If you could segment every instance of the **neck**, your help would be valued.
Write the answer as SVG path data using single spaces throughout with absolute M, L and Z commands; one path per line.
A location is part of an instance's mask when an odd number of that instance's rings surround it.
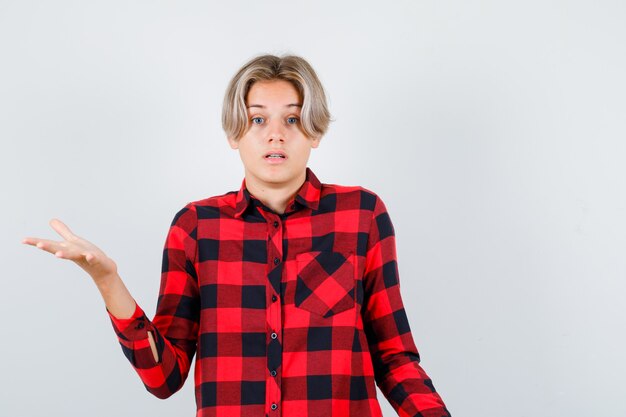
M 279 214 L 283 214 L 290 201 L 294 198 L 306 179 L 306 171 L 304 171 L 298 177 L 286 184 L 281 183 L 279 184 L 262 181 L 246 172 L 246 187 L 251 194 L 265 205 L 274 211 Z

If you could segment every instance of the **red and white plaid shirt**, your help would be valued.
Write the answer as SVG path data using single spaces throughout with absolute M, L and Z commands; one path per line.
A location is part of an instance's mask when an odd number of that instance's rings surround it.
M 138 304 L 131 319 L 117 319 L 108 312 L 122 349 L 150 393 L 166 399 L 183 386 L 195 353 L 195 392 L 198 417 L 311 417 L 382 416 L 375 389 L 375 383 L 401 417 L 441 417 L 450 415 L 427 374 L 421 368 L 400 293 L 394 229 L 382 199 L 364 187 L 321 184 L 308 166 L 304 183 L 283 214 L 277 214 L 249 193 L 243 180 L 240 190 L 189 203 L 175 215 L 165 242 L 160 290 L 155 317 L 151 322 Z M 160 360 L 155 363 L 146 332 L 153 332 Z

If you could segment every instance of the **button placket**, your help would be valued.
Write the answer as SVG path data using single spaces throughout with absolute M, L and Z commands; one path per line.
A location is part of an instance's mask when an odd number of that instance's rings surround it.
M 281 341 L 279 337 L 279 333 L 282 329 L 281 316 L 281 303 L 278 302 L 280 297 L 280 285 L 283 268 L 282 262 L 283 258 L 283 243 L 284 217 L 268 213 L 267 220 L 268 244 L 267 260 L 268 262 L 268 277 L 267 286 L 268 290 L 267 319 L 268 338 L 267 361 L 268 376 L 266 384 L 267 388 L 267 394 L 266 401 L 269 403 L 271 411 L 276 411 L 280 402 L 281 392 L 281 377 L 278 372 L 281 365 L 282 351 Z

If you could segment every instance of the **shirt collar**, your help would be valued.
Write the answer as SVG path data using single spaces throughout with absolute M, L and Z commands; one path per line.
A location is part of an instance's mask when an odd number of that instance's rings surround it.
M 294 199 L 296 202 L 313 210 L 317 209 L 319 205 L 319 201 L 321 193 L 321 183 L 310 168 L 306 167 L 306 177 L 304 182 L 298 191 Z M 251 202 L 253 198 L 246 187 L 246 182 L 244 178 L 236 197 L 234 218 L 241 217 Z M 292 211 L 295 207 L 287 207 L 286 211 Z

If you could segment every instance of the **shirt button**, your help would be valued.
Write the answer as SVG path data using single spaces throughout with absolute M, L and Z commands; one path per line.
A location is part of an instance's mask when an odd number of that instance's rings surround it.
M 279 225 L 279 222 L 278 221 L 274 221 L 274 223 L 273 224 L 276 229 Z
M 277 299 L 276 295 L 272 295 L 272 302 L 278 301 L 277 300 Z
M 280 264 L 280 260 L 277 256 L 275 259 L 274 257 L 274 263 L 276 266 L 279 262 Z
M 279 406 L 275 403 L 273 403 L 272 402 L 271 407 L 272 410 L 276 410 L 278 407 Z
M 274 332 L 272 332 L 271 335 L 270 335 L 272 339 L 276 339 L 277 338 L 277 334 Z
M 278 373 L 274 370 L 273 370 L 270 372 L 271 376 L 276 376 L 277 374 Z

